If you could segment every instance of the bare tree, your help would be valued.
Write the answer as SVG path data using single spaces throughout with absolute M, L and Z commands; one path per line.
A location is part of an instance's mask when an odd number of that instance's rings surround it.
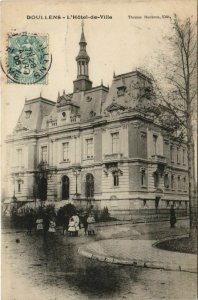
M 173 33 L 169 38 L 170 52 L 161 57 L 160 63 L 165 67 L 164 75 L 157 79 L 153 79 L 154 95 L 159 104 L 153 104 L 153 109 L 151 109 L 155 116 L 165 126 L 170 129 L 171 134 L 177 133 L 177 137 L 181 140 L 186 140 L 187 144 L 188 169 L 189 183 L 189 203 L 190 225 L 190 237 L 196 246 L 197 228 L 197 204 L 196 191 L 195 168 L 195 155 L 193 131 L 193 127 L 196 127 L 197 92 L 197 86 L 196 82 L 197 76 L 197 51 L 196 26 L 190 17 L 182 21 L 175 15 L 172 21 Z

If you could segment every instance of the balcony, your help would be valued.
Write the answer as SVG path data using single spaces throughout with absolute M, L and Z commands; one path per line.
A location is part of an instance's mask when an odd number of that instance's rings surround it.
M 157 162 L 155 163 L 166 165 L 167 163 L 166 157 L 161 155 L 155 154 L 156 155 L 152 155 L 152 161 Z
M 104 161 L 107 162 L 118 161 L 122 159 L 123 157 L 124 156 L 120 153 L 115 153 L 111 154 L 108 154 L 104 155 Z
M 48 165 L 47 161 L 41 161 L 38 165 L 38 169 L 42 171 L 44 171 L 48 169 L 49 167 L 49 163 Z

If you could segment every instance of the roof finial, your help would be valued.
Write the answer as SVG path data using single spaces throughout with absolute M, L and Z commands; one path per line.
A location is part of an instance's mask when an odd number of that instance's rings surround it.
M 63 95 L 65 95 L 65 88 L 63 91 Z
M 81 24 L 82 28 L 82 33 L 84 33 L 84 21 L 83 19 Z
M 114 79 L 116 75 L 115 74 L 115 70 L 113 73 L 113 77 Z
M 82 20 L 81 27 L 82 27 L 82 31 L 81 35 L 80 44 L 83 43 L 86 45 L 87 44 L 85 39 L 84 30 L 84 20 Z
M 42 98 L 42 91 L 40 91 L 40 98 Z
M 103 86 L 103 79 L 101 79 L 101 86 Z

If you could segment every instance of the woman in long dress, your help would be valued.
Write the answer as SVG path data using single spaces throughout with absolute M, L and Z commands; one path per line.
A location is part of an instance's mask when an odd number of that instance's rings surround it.
M 93 215 L 89 215 L 91 216 L 88 216 L 87 221 L 88 225 L 87 229 L 88 233 L 88 235 L 95 235 L 95 219 Z

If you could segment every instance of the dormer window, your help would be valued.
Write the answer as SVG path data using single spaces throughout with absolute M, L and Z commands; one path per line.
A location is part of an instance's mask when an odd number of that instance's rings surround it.
M 62 112 L 62 116 L 65 118 L 66 117 L 66 113 L 64 112 Z
M 124 96 L 126 90 L 126 86 L 119 86 L 121 87 L 117 87 L 117 95 L 118 97 L 123 96 Z
M 25 110 L 25 116 L 27 119 L 31 117 L 30 116 L 32 112 L 31 110 L 27 110 L 26 112 Z
M 151 87 L 145 87 L 144 91 L 145 89 L 145 96 L 147 99 L 151 99 Z

